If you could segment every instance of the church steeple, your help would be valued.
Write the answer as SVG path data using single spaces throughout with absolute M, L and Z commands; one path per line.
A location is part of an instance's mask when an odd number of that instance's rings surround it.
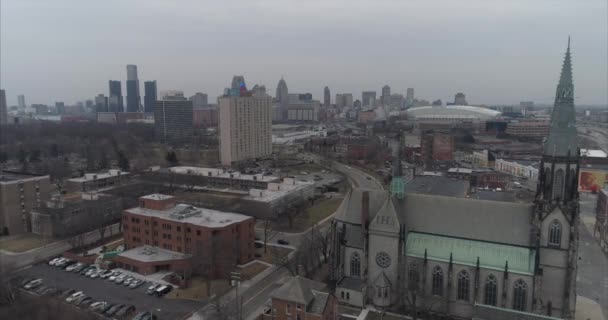
M 551 116 L 550 132 L 545 142 L 543 155 L 547 156 L 558 157 L 563 157 L 567 156 L 569 149 L 573 154 L 577 149 L 578 144 L 577 139 L 577 133 L 575 125 L 576 116 L 574 106 L 574 89 L 572 75 L 572 68 L 570 48 L 570 38 L 568 38 L 568 45 L 561 71 L 560 79 L 556 89 L 556 93 L 554 105 Z

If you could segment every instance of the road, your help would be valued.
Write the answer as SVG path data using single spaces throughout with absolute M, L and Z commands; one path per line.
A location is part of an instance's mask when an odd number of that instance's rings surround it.
M 604 316 L 608 316 L 608 257 L 600 248 L 597 242 L 593 237 L 591 232 L 593 227 L 592 221 L 595 221 L 594 215 L 596 196 L 588 194 L 581 194 L 580 208 L 581 216 L 581 224 L 579 230 L 579 254 L 577 284 L 577 294 L 598 302 L 602 308 Z M 587 220 L 587 225 L 584 224 Z
M 65 251 L 71 248 L 71 246 L 67 240 L 61 240 L 43 247 L 19 253 L 8 252 L 0 250 L 0 272 L 9 272 L 9 271 L 25 267 L 40 261 L 45 260 L 50 257 L 59 255 Z M 85 233 L 84 240 L 84 244 L 90 244 L 100 239 L 99 232 L 96 230 L 91 232 Z M 106 231 L 105 236 L 108 237 L 119 232 L 119 225 L 117 224 L 111 226 L 111 230 Z
M 243 319 L 252 320 L 261 312 L 265 302 L 269 300 L 273 291 L 285 283 L 290 275 L 288 271 L 283 268 L 272 267 L 275 269 L 261 280 L 239 289 L 242 297 L 242 311 Z M 370 175 L 350 166 L 338 163 L 334 163 L 332 168 L 346 175 L 350 182 L 355 187 L 373 189 L 383 189 L 382 184 Z M 310 229 L 302 233 L 296 234 L 292 234 L 276 232 L 272 234 L 272 238 L 278 238 L 288 240 L 292 246 L 297 247 L 302 238 L 310 235 Z M 191 319 L 214 319 L 212 310 L 213 306 L 209 305 L 196 312 Z M 228 306 L 236 306 L 235 291 L 234 289 L 220 299 L 220 304 Z M 318 227 L 322 232 L 327 232 L 331 219 L 328 219 L 322 222 Z M 261 233 L 259 236 L 264 237 Z M 257 230 L 258 234 L 261 231 Z

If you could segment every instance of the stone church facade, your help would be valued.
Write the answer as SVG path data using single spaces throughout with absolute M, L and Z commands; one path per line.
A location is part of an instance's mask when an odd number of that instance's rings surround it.
M 395 166 L 389 191 L 379 190 L 354 189 L 348 194 L 332 224 L 332 251 L 331 274 L 336 283 L 336 295 L 342 303 L 361 307 L 369 305 L 388 310 L 424 311 L 441 317 L 463 319 L 510 319 L 513 315 L 522 319 L 560 318 L 573 319 L 575 309 L 579 214 L 577 184 L 579 165 L 579 154 L 576 134 L 570 49 L 568 44 L 551 117 L 551 129 L 544 145 L 537 192 L 531 201 L 498 200 L 460 192 L 428 191 L 432 183 L 437 183 L 437 190 L 445 190 L 452 181 L 419 181 L 417 177 L 406 183 L 401 173 L 400 163 Z

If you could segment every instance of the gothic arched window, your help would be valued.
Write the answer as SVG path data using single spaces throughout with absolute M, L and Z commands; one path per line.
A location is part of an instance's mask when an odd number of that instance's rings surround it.
M 457 299 L 462 300 L 468 301 L 469 299 L 469 286 L 470 288 L 469 279 L 469 274 L 467 271 L 463 270 L 462 271 L 458 273 Z
M 359 277 L 361 272 L 361 260 L 359 255 L 357 252 L 353 252 L 351 256 L 350 263 L 350 275 Z
M 556 172 L 555 176 L 554 187 L 554 197 L 552 198 L 558 198 L 563 199 L 564 176 L 564 170 L 559 168 Z
M 410 286 L 417 284 L 419 280 L 418 266 L 417 266 L 416 262 L 414 262 L 410 264 L 408 274 L 408 281 Z
M 484 304 L 494 306 L 496 306 L 497 302 L 497 278 L 493 275 L 489 275 L 486 280 L 485 284 L 484 293 Z
M 526 307 L 527 290 L 527 286 L 525 282 L 523 280 L 519 279 L 514 283 L 513 292 L 513 309 L 521 311 L 525 311 Z
M 557 220 L 553 220 L 555 221 L 552 221 L 549 227 L 549 234 L 548 241 L 549 245 L 551 245 L 560 246 L 561 242 L 562 228 L 562 224 Z
M 432 281 L 432 294 L 435 295 L 441 296 L 443 293 L 443 271 L 440 266 L 436 266 L 433 270 L 432 275 L 433 276 Z

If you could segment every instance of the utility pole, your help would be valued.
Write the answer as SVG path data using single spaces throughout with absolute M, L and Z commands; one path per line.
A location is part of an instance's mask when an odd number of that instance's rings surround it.
M 234 283 L 234 285 L 236 288 L 236 302 L 237 320 L 241 320 L 241 301 L 239 295 L 239 289 L 241 277 L 241 273 L 237 271 L 233 271 L 232 273 L 231 271 L 231 279 Z

